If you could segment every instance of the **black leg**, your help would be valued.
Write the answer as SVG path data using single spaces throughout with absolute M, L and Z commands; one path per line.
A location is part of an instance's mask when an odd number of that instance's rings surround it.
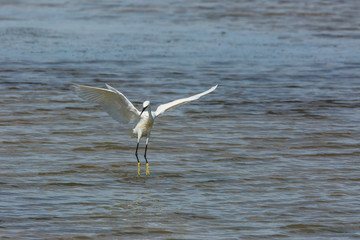
M 137 162 L 139 162 L 138 153 L 139 141 L 137 144 L 135 155 L 137 159 Z
M 138 157 L 138 153 L 139 141 L 137 144 L 135 155 L 137 159 L 138 171 L 138 175 L 140 175 L 140 162 Z
M 144 156 L 146 163 L 148 163 L 148 161 L 146 157 L 147 150 L 148 144 L 146 144 Z
M 146 175 L 150 175 L 149 168 L 149 164 L 146 156 L 147 152 L 147 150 L 149 139 L 149 134 L 146 140 L 146 143 L 144 156 L 146 163 Z

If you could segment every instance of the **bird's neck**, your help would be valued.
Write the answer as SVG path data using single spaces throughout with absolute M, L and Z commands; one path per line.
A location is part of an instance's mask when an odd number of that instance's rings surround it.
M 150 104 L 147 109 L 149 116 L 149 117 L 153 119 L 154 118 L 152 114 L 151 108 Z

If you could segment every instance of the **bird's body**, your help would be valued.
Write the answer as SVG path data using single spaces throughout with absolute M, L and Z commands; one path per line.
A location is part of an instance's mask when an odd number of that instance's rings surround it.
M 146 143 L 144 157 L 146 161 L 146 175 L 149 175 L 149 165 L 146 156 L 148 144 L 150 137 L 150 133 L 155 119 L 164 112 L 184 104 L 188 102 L 193 101 L 215 90 L 217 85 L 204 92 L 191 96 L 191 97 L 179 99 L 165 104 L 159 105 L 156 111 L 151 111 L 150 101 L 145 101 L 143 104 L 143 108 L 141 112 L 137 110 L 129 100 L 120 92 L 114 88 L 106 84 L 107 89 L 98 88 L 75 84 L 73 85 L 74 89 L 78 96 L 84 99 L 101 105 L 106 112 L 113 118 L 122 124 L 131 122 L 136 120 L 137 122 L 132 131 L 132 137 L 137 138 L 137 145 L 135 154 L 138 162 L 138 175 L 140 175 L 140 162 L 138 156 L 138 149 L 140 140 L 142 137 L 146 137 Z
M 132 137 L 137 138 L 146 137 L 150 132 L 154 123 L 155 117 L 151 110 L 149 110 L 145 112 L 144 111 L 139 120 L 139 121 L 134 128 L 132 132 Z

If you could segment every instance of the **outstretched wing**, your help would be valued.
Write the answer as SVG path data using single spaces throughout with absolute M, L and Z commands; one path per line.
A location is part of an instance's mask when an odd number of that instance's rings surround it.
M 106 84 L 108 89 L 96 88 L 82 85 L 74 84 L 73 86 L 76 94 L 80 97 L 90 102 L 96 103 L 102 106 L 103 109 L 114 119 L 121 123 L 128 123 L 133 120 L 136 120 L 139 116 L 139 112 L 127 98 L 120 92 L 114 88 Z
M 158 116 L 166 111 L 177 107 L 184 104 L 198 99 L 202 96 L 206 95 L 206 94 L 210 93 L 216 89 L 218 85 L 214 86 L 208 90 L 198 94 L 191 96 L 191 97 L 179 99 L 165 104 L 159 105 L 155 112 L 155 116 Z

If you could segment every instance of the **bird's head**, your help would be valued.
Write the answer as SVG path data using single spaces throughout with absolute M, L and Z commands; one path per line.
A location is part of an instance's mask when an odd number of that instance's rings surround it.
M 143 108 L 145 109 L 150 105 L 150 101 L 146 100 L 148 101 L 144 101 L 143 104 Z
M 140 117 L 144 111 L 149 107 L 150 103 L 150 101 L 146 100 L 148 101 L 144 101 L 143 104 L 143 108 L 140 114 Z

